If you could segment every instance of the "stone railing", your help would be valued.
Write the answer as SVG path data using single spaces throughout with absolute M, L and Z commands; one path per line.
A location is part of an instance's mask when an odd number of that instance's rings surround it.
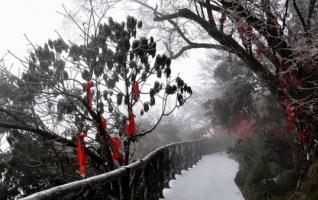
M 22 200 L 37 200 L 41 199 L 50 200 L 78 200 L 76 199 L 99 200 L 157 200 L 163 197 L 162 191 L 165 187 L 169 187 L 168 183 L 170 180 L 175 178 L 175 174 L 180 174 L 181 170 L 185 170 L 198 162 L 203 155 L 212 153 L 220 150 L 215 140 L 207 139 L 201 139 L 201 140 L 181 142 L 172 144 L 158 148 L 142 159 L 133 163 L 110 172 L 85 179 L 69 183 L 46 190 L 38 192 L 21 199 Z

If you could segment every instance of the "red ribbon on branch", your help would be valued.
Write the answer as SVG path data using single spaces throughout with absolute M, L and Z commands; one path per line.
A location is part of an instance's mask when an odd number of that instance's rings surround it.
M 256 58 L 259 59 L 261 58 L 263 51 L 261 48 L 257 47 L 256 50 Z
M 134 98 L 136 102 L 140 97 L 140 91 L 139 86 L 137 81 L 134 81 L 132 85 L 132 89 L 134 94 Z
M 92 80 L 88 80 L 90 81 L 87 81 L 86 85 L 87 95 L 87 103 L 90 108 L 92 107 L 93 99 L 93 95 L 91 89 L 93 86 L 94 88 L 94 82 Z
M 280 84 L 285 88 L 287 89 L 291 89 L 296 87 L 302 82 L 296 78 L 293 73 L 291 69 L 289 72 L 288 70 L 288 73 L 281 75 L 279 77 Z
M 135 116 L 132 111 L 129 111 L 129 122 L 127 126 L 125 131 L 127 135 L 131 136 L 135 136 L 135 135 L 137 131 L 135 123 Z
M 222 12 L 221 18 L 219 19 L 220 23 L 224 23 L 226 20 L 227 16 L 226 12 Z
M 300 82 L 293 74 L 291 70 L 288 72 L 288 77 L 287 77 L 290 87 L 293 87 L 291 88 L 295 87 L 300 84 Z
M 244 36 L 247 32 L 247 28 L 242 25 L 241 25 L 237 27 L 237 30 L 240 36 L 240 37 L 244 37 Z
M 304 131 L 302 131 L 299 133 L 299 137 L 302 143 L 307 143 L 307 137 Z
M 278 22 L 278 17 L 276 16 L 274 16 L 275 32 L 278 34 L 280 31 L 280 26 Z
M 120 163 L 122 163 L 123 159 L 123 157 L 121 153 L 121 150 L 122 142 L 120 138 L 116 136 L 114 136 L 111 138 L 111 142 L 113 149 L 112 159 L 115 161 L 116 160 Z
M 288 127 L 291 131 L 294 131 L 296 128 L 294 123 L 295 121 L 295 117 L 294 108 L 293 104 L 291 100 L 286 100 L 284 103 L 286 107 Z
M 232 63 L 233 61 L 232 55 L 233 51 L 233 49 L 228 49 L 228 62 Z
M 84 137 L 88 136 L 86 131 L 82 131 L 84 132 L 81 132 L 77 139 L 77 155 L 79 166 L 79 172 L 80 176 L 84 177 L 86 174 L 86 173 L 87 155 L 85 150 L 84 141 Z
M 247 29 L 246 36 L 250 38 L 254 38 L 256 36 L 253 31 L 253 28 L 251 26 L 247 26 L 247 27 L 246 31 Z
M 105 129 L 103 130 L 107 129 L 107 123 L 106 119 L 102 116 L 101 117 L 101 125 L 102 129 Z

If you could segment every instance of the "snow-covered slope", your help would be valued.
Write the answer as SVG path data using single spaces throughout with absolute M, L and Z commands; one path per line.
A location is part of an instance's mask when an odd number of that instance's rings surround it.
M 242 200 L 244 199 L 241 193 L 236 185 L 235 186 L 234 179 L 235 175 L 238 170 L 238 163 L 228 157 L 226 153 L 215 153 L 210 155 L 204 156 L 200 162 L 196 165 L 191 168 L 187 171 L 182 171 L 182 175 L 177 175 L 175 180 L 168 182 L 172 189 L 164 189 L 163 194 L 164 192 L 165 200 Z

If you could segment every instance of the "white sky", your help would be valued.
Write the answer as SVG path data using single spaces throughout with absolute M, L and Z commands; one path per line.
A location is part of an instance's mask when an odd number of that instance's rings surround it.
M 0 13 L 0 22 L 2 29 L 0 33 L 0 55 L 2 56 L 8 49 L 20 56 L 26 55 L 26 51 L 28 48 L 26 39 L 24 37 L 24 33 L 29 37 L 32 42 L 41 44 L 51 37 L 56 36 L 54 29 L 60 29 L 62 22 L 63 17 L 55 12 L 60 9 L 62 0 L 10 0 L 8 1 L 1 2 Z M 67 0 L 62 2 L 67 2 Z
M 72 0 L 9 0 L 1 2 L 0 13 L 0 23 L 2 28 L 0 34 L 0 58 L 9 50 L 21 58 L 27 56 L 27 49 L 31 49 L 23 35 L 26 34 L 32 43 L 42 45 L 50 38 L 57 38 L 56 30 L 63 35 L 70 36 L 70 32 L 67 32 L 67 25 L 63 24 L 65 20 L 62 15 L 58 14 L 57 11 L 62 11 L 62 3 L 66 5 L 67 8 L 71 8 L 71 4 Z M 180 59 L 177 61 L 173 61 L 172 66 L 172 71 L 176 74 L 180 72 L 180 76 L 188 83 L 193 86 L 197 82 L 196 78 L 199 70 L 199 63 L 197 59 L 198 57 L 202 57 L 202 51 L 194 51 L 190 54 L 191 58 Z M 116 19 L 125 18 L 126 14 L 122 10 L 110 12 L 113 15 L 115 14 L 120 16 L 113 16 Z M 8 66 L 17 61 L 10 56 L 6 56 L 5 62 Z M 19 67 L 19 64 L 14 64 L 15 68 Z
M 31 48 L 24 36 L 25 33 L 34 45 L 43 45 L 49 38 L 54 39 L 58 37 L 56 30 L 64 37 L 72 39 L 72 29 L 69 28 L 70 23 L 65 23 L 66 19 L 56 11 L 62 12 L 62 2 L 68 10 L 72 8 L 72 4 L 76 0 L 7 0 L 1 2 L 0 13 L 0 23 L 1 27 L 0 38 L 0 58 L 7 54 L 4 59 L 6 66 L 13 66 L 12 70 L 22 72 L 18 69 L 22 66 L 18 61 L 6 52 L 9 50 L 19 57 L 24 58 L 28 55 L 27 50 Z M 198 59 L 204 57 L 203 51 L 196 50 L 191 53 L 191 57 L 179 59 L 172 62 L 172 71 L 174 75 L 179 74 L 190 86 L 199 85 L 197 76 L 199 72 L 200 65 Z M 109 14 L 116 20 L 124 20 L 127 15 L 123 9 L 118 9 L 116 10 L 112 10 Z M 0 140 L 0 147 L 1 145 L 1 138 Z
M 6 65 L 16 72 L 22 72 L 21 64 L 12 56 L 7 53 L 9 50 L 20 58 L 24 58 L 28 56 L 28 50 L 32 49 L 24 36 L 25 33 L 27 36 L 34 45 L 42 45 L 50 39 L 54 39 L 58 38 L 57 31 L 61 34 L 64 39 L 76 40 L 76 36 L 72 35 L 74 29 L 70 28 L 70 23 L 64 23 L 68 21 L 60 14 L 56 11 L 63 12 L 62 4 L 64 4 L 67 10 L 72 10 L 73 3 L 77 0 L 7 0 L 1 2 L 0 13 L 0 23 L 1 27 L 0 36 L 0 60 L 3 56 Z M 175 76 L 178 74 L 193 88 L 202 86 L 198 76 L 200 72 L 200 61 L 206 57 L 204 51 L 205 50 L 192 50 L 191 53 L 188 53 L 189 57 L 179 59 L 172 62 L 172 75 Z M 116 10 L 112 10 L 108 13 L 117 21 L 120 20 L 120 21 L 125 20 L 127 14 L 124 9 L 118 9 Z M 5 149 L 6 144 L 4 138 L 0 139 L 0 150 Z

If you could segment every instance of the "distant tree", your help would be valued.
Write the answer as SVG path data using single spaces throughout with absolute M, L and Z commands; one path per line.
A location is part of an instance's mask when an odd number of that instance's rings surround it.
M 86 173 L 87 154 L 89 158 L 88 176 L 112 170 L 116 167 L 116 163 L 123 165 L 128 164 L 131 158 L 130 144 L 154 130 L 164 116 L 169 115 L 177 108 L 183 105 L 192 92 L 191 88 L 179 77 L 172 79 L 171 74 L 171 59 L 164 55 L 156 55 L 156 43 L 153 38 L 137 37 L 137 28 L 142 28 L 142 23 L 129 15 L 126 22 L 118 23 L 109 18 L 108 24 L 104 22 L 104 16 L 96 16 L 93 4 L 88 13 L 90 21 L 80 26 L 68 11 L 64 14 L 76 24 L 83 42 L 66 41 L 61 37 L 55 40 L 50 39 L 42 46 L 35 45 L 30 42 L 32 49 L 27 60 L 18 58 L 21 64 L 21 74 L 11 71 L 2 63 L 0 73 L 0 117 L 0 134 L 6 134 L 10 149 L 5 154 L 0 166 L 1 182 L 6 184 L 5 190 L 8 198 L 13 198 L 19 194 L 25 195 L 29 193 L 76 179 L 76 148 L 80 165 L 79 174 L 84 177 Z M 140 116 L 145 115 L 155 105 L 161 108 L 154 126 L 144 131 L 138 121 Z M 168 109 L 166 104 L 171 98 L 175 104 Z
M 242 62 L 234 57 L 230 63 L 226 57 L 213 69 L 214 74 L 210 74 L 210 79 L 214 79 L 216 82 L 209 87 L 220 90 L 219 95 L 209 98 L 203 105 L 210 120 L 215 132 L 223 129 L 227 130 L 226 135 L 236 138 L 235 144 L 227 150 L 240 164 L 235 180 L 246 199 L 262 199 L 265 195 L 270 199 L 274 199 L 292 192 L 297 182 L 297 175 L 300 169 L 300 165 L 296 162 L 300 157 L 299 151 L 300 147 L 295 137 L 291 137 L 288 132 L 287 121 L 285 114 L 274 97 L 258 79 L 254 74 L 248 71 Z M 202 66 L 202 72 L 212 70 L 208 66 Z
M 211 70 L 213 73 L 209 75 L 210 79 L 214 79 L 215 83 L 210 84 L 210 89 L 219 90 L 219 94 L 208 98 L 204 101 L 203 106 L 205 109 L 206 113 L 211 119 L 211 123 L 214 126 L 220 126 L 232 133 L 245 131 L 245 134 L 250 134 L 252 130 L 247 130 L 253 121 L 256 121 L 258 108 L 257 104 L 258 100 L 264 92 L 264 89 L 258 80 L 252 72 L 248 71 L 242 62 L 235 57 L 231 63 L 226 59 L 222 61 L 212 70 L 211 67 L 205 66 L 201 67 L 203 72 Z M 213 60 L 215 56 L 207 58 Z M 239 130 L 241 129 L 247 129 L 245 130 Z
M 232 133 L 246 134 L 248 135 L 264 131 L 269 129 L 276 132 L 285 133 L 289 132 L 287 118 L 285 115 L 285 111 L 280 107 L 279 103 L 269 91 L 266 86 L 259 81 L 258 77 L 247 69 L 241 61 L 234 57 L 232 61 L 230 62 L 226 59 L 218 63 L 217 66 L 212 69 L 205 65 L 201 68 L 203 72 L 211 70 L 213 72 L 208 79 L 212 79 L 216 81 L 210 85 L 210 90 L 214 89 L 220 91 L 216 95 L 206 99 L 203 105 L 207 114 L 210 118 L 211 122 L 214 126 L 220 126 Z M 291 140 L 298 138 L 290 136 Z M 214 55 L 213 57 L 209 59 L 214 59 Z

